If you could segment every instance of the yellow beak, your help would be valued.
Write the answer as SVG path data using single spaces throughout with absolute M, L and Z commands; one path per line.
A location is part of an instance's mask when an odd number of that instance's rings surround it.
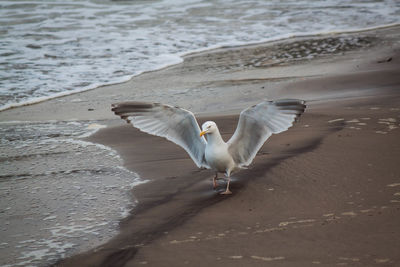
M 200 134 L 200 137 L 207 133 L 206 131 L 202 131 Z

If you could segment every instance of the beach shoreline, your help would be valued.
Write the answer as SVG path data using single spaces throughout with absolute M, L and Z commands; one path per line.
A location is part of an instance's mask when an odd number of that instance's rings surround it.
M 62 97 L 87 92 L 85 91 L 95 90 L 101 87 L 105 87 L 125 83 L 143 74 L 155 72 L 183 63 L 185 57 L 195 56 L 201 54 L 212 53 L 216 51 L 224 50 L 232 48 L 236 49 L 239 48 L 245 48 L 255 46 L 289 41 L 290 42 L 296 39 L 314 39 L 319 36 L 328 36 L 357 34 L 361 34 L 364 32 L 376 31 L 399 27 L 400 24 L 396 23 L 358 29 L 325 31 L 303 34 L 289 34 L 254 42 L 240 42 L 236 44 L 224 45 L 217 45 L 201 49 L 197 49 L 185 52 L 177 53 L 179 54 L 173 56 L 174 60 L 150 70 L 141 71 L 133 75 L 130 75 L 129 78 L 125 77 L 119 81 L 111 82 L 106 82 L 102 84 L 95 84 L 79 89 L 70 90 L 47 96 L 36 97 L 20 102 L 10 103 L 0 106 L 0 112 L 6 110 L 26 106 L 33 105 Z
M 309 266 L 313 264 L 333 265 L 342 263 L 367 265 L 382 264 L 397 265 L 400 260 L 395 250 L 400 241 L 395 237 L 400 216 L 396 190 L 399 174 L 395 159 L 399 156 L 400 87 L 400 26 L 370 31 L 300 38 L 265 44 L 220 49 L 185 56 L 185 62 L 161 70 L 142 74 L 125 83 L 102 87 L 89 91 L 0 112 L 0 121 L 99 121 L 108 126 L 89 137 L 88 141 L 99 143 L 116 150 L 124 161 L 124 166 L 149 182 L 133 187 L 132 194 L 139 203 L 120 224 L 120 233 L 109 241 L 87 252 L 58 261 L 55 266 L 134 266 L 138 265 L 159 266 L 208 265 L 259 266 Z M 287 132 L 272 137 L 262 149 L 249 169 L 234 175 L 232 184 L 233 196 L 223 197 L 211 188 L 212 173 L 206 170 L 199 170 L 182 149 L 164 139 L 144 134 L 125 124 L 110 112 L 110 103 L 132 100 L 161 102 L 181 106 L 199 114 L 199 122 L 210 119 L 217 121 L 225 141 L 234 132 L 240 110 L 267 98 L 301 98 L 307 101 L 307 110 L 298 123 Z M 335 43 L 342 38 L 369 43 L 363 47 L 351 46 L 337 53 L 277 62 L 272 57 L 281 50 L 290 51 L 300 44 L 308 43 L 309 47 L 317 47 L 324 43 Z M 373 235 L 381 247 L 375 250 L 368 235 L 380 225 L 379 231 Z M 361 247 L 355 245 L 358 240 L 363 241 Z
M 131 99 L 139 99 L 144 101 L 159 102 L 166 98 L 172 104 L 186 108 L 198 114 L 212 114 L 216 112 L 222 112 L 226 114 L 236 113 L 261 98 L 273 99 L 277 97 L 285 97 L 285 92 L 280 91 L 288 84 L 310 78 L 336 75 L 354 71 L 357 65 L 369 62 L 372 54 L 379 60 L 384 60 L 398 38 L 399 25 L 347 33 L 334 33 L 323 35 L 310 35 L 235 47 L 227 47 L 186 55 L 183 62 L 158 70 L 143 73 L 126 82 L 109 85 L 101 86 L 91 90 L 59 97 L 35 104 L 11 108 L 0 112 L 0 122 L 13 121 L 88 120 L 111 120 L 115 118 L 108 108 L 111 103 Z M 232 102 L 230 106 L 225 106 L 220 102 L 205 104 L 210 100 L 207 96 L 211 94 L 226 97 L 230 96 L 231 87 L 235 89 L 235 94 L 226 102 Z M 320 45 L 329 46 L 330 51 L 321 50 L 309 59 L 308 54 L 313 52 Z M 365 51 L 369 51 L 371 55 L 365 56 Z M 299 51 L 295 48 L 299 46 L 304 46 Z M 346 40 L 341 48 L 342 39 Z

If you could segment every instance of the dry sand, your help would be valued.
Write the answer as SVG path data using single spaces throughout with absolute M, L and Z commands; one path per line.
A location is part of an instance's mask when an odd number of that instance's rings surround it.
M 105 119 L 110 126 L 89 138 L 116 149 L 125 161 L 125 166 L 139 173 L 141 177 L 151 181 L 134 188 L 133 193 L 140 203 L 122 223 L 120 234 L 107 243 L 93 250 L 58 262 L 59 266 L 309 266 L 317 265 L 334 266 L 400 266 L 400 124 L 400 27 L 386 29 L 353 34 L 372 41 L 368 47 L 346 51 L 309 60 L 282 62 L 263 61 L 274 45 L 278 47 L 285 42 L 219 50 L 188 57 L 183 64 L 139 76 L 128 83 L 100 88 L 92 91 L 0 113 L 0 118 L 6 120 L 91 119 Z M 216 121 L 225 139 L 229 138 L 235 129 L 239 110 L 263 98 L 294 97 L 308 100 L 308 108 L 297 124 L 287 132 L 272 136 L 261 150 L 250 168 L 234 175 L 231 188 L 234 195 L 222 196 L 212 189 L 212 172 L 198 169 L 182 149 L 164 139 L 147 135 L 114 118 L 109 110 L 109 103 L 124 100 L 158 101 L 179 105 L 201 114 L 200 122 L 211 119 Z M 257 66 L 245 63 L 256 59 L 262 64 Z M 305 38 L 286 42 L 302 42 Z M 221 181 L 221 191 L 225 184 Z M 221 115 L 209 115 L 216 112 Z

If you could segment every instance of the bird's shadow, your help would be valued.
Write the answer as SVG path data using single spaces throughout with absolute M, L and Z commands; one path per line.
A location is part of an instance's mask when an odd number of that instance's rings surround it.
M 138 200 L 138 205 L 131 211 L 131 215 L 120 222 L 121 234 L 115 238 L 119 243 L 119 247 L 103 245 L 105 252 L 103 263 L 114 263 L 118 262 L 122 265 L 130 259 L 134 257 L 139 249 L 136 244 L 146 245 L 175 228 L 181 225 L 207 207 L 223 201 L 227 201 L 244 191 L 249 182 L 258 179 L 264 178 L 266 173 L 279 163 L 286 159 L 317 148 L 327 133 L 341 129 L 341 127 L 332 127 L 314 134 L 308 134 L 306 138 L 296 138 L 291 144 L 272 147 L 267 144 L 260 151 L 254 162 L 249 168 L 233 174 L 231 178 L 230 188 L 233 194 L 229 195 L 220 195 L 226 189 L 226 179 L 219 180 L 219 185 L 216 190 L 212 190 L 212 180 L 214 173 L 209 170 L 194 170 L 194 164 L 185 156 L 180 148 L 161 138 L 149 136 L 130 127 L 124 129 L 132 142 L 136 149 L 135 154 L 141 155 L 132 165 L 134 170 L 138 165 L 143 171 L 138 174 L 145 178 L 147 173 L 156 177 L 149 182 L 132 188 L 133 194 Z M 154 167 L 146 170 L 142 165 L 142 153 L 149 153 L 152 165 L 159 165 L 160 169 L 154 172 Z M 213 118 L 220 125 L 226 124 L 234 125 L 238 118 L 232 117 Z M 228 130 L 222 132 L 227 135 L 233 133 L 234 126 L 230 126 Z M 143 140 L 152 144 L 150 153 L 147 145 L 143 145 Z M 159 156 L 158 162 L 153 160 L 154 154 Z M 279 138 L 270 142 L 279 144 Z M 291 131 L 291 135 L 296 135 L 296 131 Z M 140 151 L 141 146 L 144 150 Z

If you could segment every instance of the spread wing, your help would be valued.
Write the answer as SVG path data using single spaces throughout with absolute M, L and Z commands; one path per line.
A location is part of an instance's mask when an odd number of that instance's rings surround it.
M 129 102 L 124 102 L 120 103 L 112 104 L 112 111 L 126 121 L 142 131 L 154 135 L 164 137 L 169 140 L 184 148 L 198 167 L 202 167 L 209 168 L 209 167 L 205 159 L 205 153 L 206 141 L 204 137 L 200 137 L 200 128 L 194 116 L 191 112 L 181 108 L 157 103 Z
M 292 126 L 294 122 L 304 111 L 306 107 L 305 101 L 292 99 L 281 99 L 283 100 L 271 101 L 265 101 L 241 111 L 237 128 L 234 134 L 228 142 L 229 146 L 229 151 L 236 163 L 241 167 L 249 165 L 252 161 L 258 151 L 264 143 L 272 134 L 276 134 L 285 131 Z

